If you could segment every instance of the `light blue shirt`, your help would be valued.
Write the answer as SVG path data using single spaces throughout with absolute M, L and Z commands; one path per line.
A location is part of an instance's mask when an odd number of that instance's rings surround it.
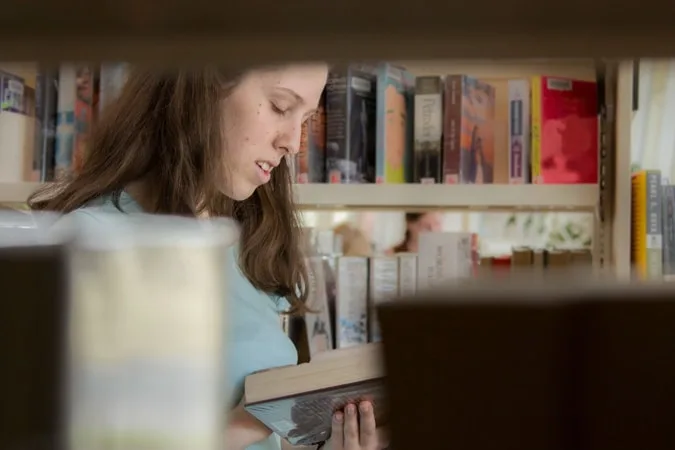
M 228 248 L 227 267 L 230 293 L 225 300 L 225 312 L 228 324 L 225 339 L 227 356 L 226 367 L 227 376 L 224 385 L 226 394 L 233 402 L 229 407 L 236 405 L 242 398 L 245 377 L 254 372 L 275 367 L 297 364 L 297 353 L 294 345 L 282 330 L 280 313 L 290 306 L 285 299 L 269 295 L 256 289 L 243 274 L 237 262 L 238 254 L 238 245 Z M 140 206 L 127 194 L 123 193 L 120 199 L 120 207 L 125 212 L 120 212 L 109 197 L 93 202 L 89 205 L 71 213 L 84 221 L 94 224 L 103 220 L 109 220 L 110 213 L 126 214 L 138 214 L 143 212 Z M 248 447 L 247 450 L 280 450 L 280 441 L 278 436 L 273 435 L 264 441 Z

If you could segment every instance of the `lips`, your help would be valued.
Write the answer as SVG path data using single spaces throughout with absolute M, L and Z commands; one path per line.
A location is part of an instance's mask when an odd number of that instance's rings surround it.
M 256 163 L 262 170 L 269 173 L 270 172 L 271 172 L 274 167 L 273 165 L 268 162 L 264 161 L 260 161 Z

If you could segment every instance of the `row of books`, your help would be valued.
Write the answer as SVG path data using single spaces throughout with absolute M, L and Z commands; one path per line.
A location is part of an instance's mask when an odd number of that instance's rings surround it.
M 0 72 L 2 83 L 2 116 L 0 120 L 3 132 L 0 159 L 4 168 L 0 170 L 0 181 L 33 181 L 46 182 L 75 170 L 80 166 L 87 145 L 90 129 L 98 114 L 118 93 L 126 79 L 127 63 L 105 63 L 100 65 L 88 64 L 64 64 L 53 67 L 34 64 L 23 66 L 20 74 Z
M 590 275 L 592 256 L 590 249 L 534 249 L 526 247 L 515 247 L 512 254 L 493 257 L 480 257 L 478 250 L 478 237 L 476 233 L 450 232 L 429 232 L 420 234 L 418 253 L 400 253 L 395 255 L 355 256 L 346 256 L 331 254 L 318 254 L 308 257 L 311 278 L 309 306 L 313 312 L 306 313 L 301 331 L 296 327 L 296 335 L 292 337 L 298 344 L 302 360 L 310 360 L 315 355 L 329 350 L 346 348 L 370 342 L 380 342 L 381 336 L 375 312 L 377 305 L 398 297 L 409 297 L 417 293 L 434 289 L 450 282 L 501 276 L 519 271 L 542 275 L 567 268 L 582 268 Z M 319 248 L 330 248 L 330 244 Z
M 634 270 L 634 275 L 637 279 L 646 280 L 660 280 L 671 281 L 675 280 L 675 186 L 663 176 L 660 170 L 640 170 L 632 173 L 632 191 L 631 238 L 631 260 Z
M 465 74 L 455 74 L 415 77 L 409 70 L 387 63 L 373 64 L 353 64 L 330 73 L 319 112 L 303 128 L 300 154 L 294 160 L 294 178 L 297 183 L 438 183 L 451 184 L 596 183 L 598 178 L 598 91 L 597 82 L 545 76 L 518 79 L 478 78 Z

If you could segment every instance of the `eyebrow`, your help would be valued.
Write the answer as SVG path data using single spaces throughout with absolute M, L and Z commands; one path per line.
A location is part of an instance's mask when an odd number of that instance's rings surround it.
M 304 98 L 299 95 L 298 93 L 291 89 L 283 87 L 277 87 L 276 89 L 287 93 L 296 99 L 300 104 L 304 104 L 305 102 Z

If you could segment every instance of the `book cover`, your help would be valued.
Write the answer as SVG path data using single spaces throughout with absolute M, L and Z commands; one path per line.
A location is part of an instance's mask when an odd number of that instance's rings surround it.
M 413 136 L 412 138 L 410 124 L 412 123 L 411 106 L 414 100 L 411 94 L 414 88 L 414 78 L 411 73 L 402 68 L 394 66 L 388 63 L 383 63 L 377 66 L 377 97 L 376 120 L 376 183 L 404 183 L 410 180 L 410 172 L 409 168 L 411 157 Z
M 414 148 L 413 157 L 414 161 L 413 178 L 414 183 L 431 184 L 437 184 L 442 182 L 443 108 L 443 91 L 441 78 L 437 76 L 416 77 L 414 104 Z
M 362 65 L 352 65 L 345 69 L 332 71 L 329 75 L 326 88 L 326 168 L 329 183 L 373 183 L 375 179 L 375 142 L 376 78 L 373 71 Z
M 322 183 L 326 182 L 326 124 L 325 95 L 322 95 L 317 113 L 304 123 L 301 134 L 300 150 L 295 159 L 295 181 L 300 184 L 311 183 Z
M 599 127 L 597 82 L 542 76 L 532 78 L 532 182 L 542 184 L 597 183 L 598 177 L 599 143 L 598 138 Z

